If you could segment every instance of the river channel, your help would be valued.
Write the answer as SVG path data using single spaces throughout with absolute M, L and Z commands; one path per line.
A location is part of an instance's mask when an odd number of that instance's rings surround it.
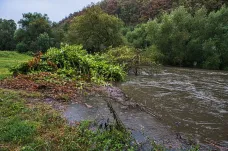
M 145 106 L 151 110 L 155 116 L 159 118 L 163 124 L 170 126 L 173 130 L 190 139 L 194 139 L 201 143 L 218 144 L 222 146 L 228 147 L 228 72 L 214 71 L 180 68 L 175 68 L 165 67 L 160 73 L 156 74 L 136 76 L 129 76 L 127 81 L 117 85 L 121 90 L 136 102 Z

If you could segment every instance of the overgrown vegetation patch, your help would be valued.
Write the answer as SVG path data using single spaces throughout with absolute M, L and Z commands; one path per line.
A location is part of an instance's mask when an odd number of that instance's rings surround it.
M 55 72 L 63 76 L 73 78 L 82 79 L 90 82 L 101 83 L 107 81 L 123 81 L 125 77 L 125 73 L 122 67 L 118 65 L 113 64 L 103 57 L 99 55 L 92 55 L 87 53 L 80 45 L 76 45 L 72 46 L 67 45 L 60 48 L 61 49 L 55 48 L 50 48 L 43 56 L 41 53 L 36 57 L 26 63 L 20 64 L 11 70 L 16 74 L 25 74 L 33 72 L 41 72 L 39 71 L 48 72 Z

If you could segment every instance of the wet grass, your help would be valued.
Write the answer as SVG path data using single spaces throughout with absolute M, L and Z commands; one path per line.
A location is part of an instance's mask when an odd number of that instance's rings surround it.
M 18 53 L 14 51 L 0 51 L 0 80 L 10 75 L 10 73 L 9 68 L 13 67 L 20 63 L 25 62 L 32 58 L 33 57 L 31 57 L 27 55 Z
M 115 129 L 115 128 L 111 131 L 93 131 L 89 130 L 90 122 L 87 121 L 79 123 L 77 126 L 71 126 L 67 124 L 66 120 L 62 118 L 60 113 L 52 108 L 51 106 L 46 103 L 42 102 L 35 102 L 30 100 L 42 97 L 42 95 L 38 93 L 29 93 L 29 94 L 24 91 L 15 91 L 3 89 L 0 89 L 0 146 L 0 150 L 16 150 L 31 151 L 38 150 L 36 151 L 50 150 L 50 151 L 54 150 L 58 151 L 89 150 L 134 150 L 133 147 L 130 147 L 130 137 L 124 133 Z

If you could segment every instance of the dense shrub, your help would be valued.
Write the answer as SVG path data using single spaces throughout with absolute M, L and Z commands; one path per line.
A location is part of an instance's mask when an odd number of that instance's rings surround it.
M 69 45 L 65 45 L 67 46 L 62 46 L 60 49 L 56 48 L 50 48 L 45 55 L 42 56 L 41 54 L 36 57 L 32 60 L 24 64 L 22 64 L 12 69 L 13 72 L 20 73 L 26 73 L 36 71 L 57 71 L 58 74 L 62 74 L 65 76 L 73 77 L 75 76 L 79 76 L 84 79 L 89 80 L 96 82 L 107 81 L 120 81 L 124 80 L 125 74 L 121 66 L 117 65 L 115 65 L 107 61 L 107 59 L 106 59 L 101 56 L 88 54 L 87 51 L 82 49 L 82 46 L 78 45 L 71 46 Z
M 140 66 L 145 66 L 143 65 L 149 66 L 153 66 L 155 62 L 152 54 L 151 51 L 144 50 L 133 48 L 135 47 L 122 46 L 121 47 L 113 48 L 109 49 L 106 53 L 105 55 L 106 57 L 104 58 L 108 58 L 110 62 L 112 62 L 116 64 L 120 64 L 124 66 L 126 71 L 127 71 L 134 68 L 140 68 Z
M 16 50 L 21 53 L 27 52 L 28 50 L 27 45 L 23 42 L 21 42 L 16 45 Z
M 228 50 L 227 52 L 228 44 L 227 40 L 228 32 L 227 24 L 228 22 L 228 8 L 224 6 L 219 10 L 215 12 L 211 12 L 208 14 L 205 8 L 200 9 L 193 14 L 189 13 L 187 8 L 180 7 L 171 12 L 170 14 L 166 13 L 160 17 L 154 20 L 147 23 L 147 40 L 149 40 L 150 44 L 154 45 L 158 51 L 157 51 L 160 56 L 156 57 L 159 61 L 167 65 L 187 66 L 191 67 L 195 66 L 210 69 L 226 69 L 228 62 Z

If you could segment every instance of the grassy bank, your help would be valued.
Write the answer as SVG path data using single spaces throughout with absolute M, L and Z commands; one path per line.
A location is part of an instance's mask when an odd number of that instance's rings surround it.
M 43 96 L 39 93 L 29 93 L 29 94 L 24 91 L 15 91 L 4 89 L 0 89 L 0 135 L 0 150 L 21 150 L 26 151 L 41 150 L 39 151 L 48 150 L 70 151 L 73 150 L 123 150 L 127 149 L 129 150 L 133 150 L 129 145 L 130 141 L 128 136 L 120 131 L 114 129 L 111 131 L 104 131 L 102 132 L 89 130 L 90 122 L 87 121 L 79 123 L 75 126 L 69 126 L 65 120 L 60 116 L 60 113 L 53 109 L 51 106 L 44 102 L 40 101 L 33 101 L 34 99 L 38 99 L 42 100 Z
M 22 54 L 12 51 L 0 51 L 0 79 L 2 79 L 10 75 L 10 73 L 9 68 L 14 66 L 23 62 L 25 62 L 32 58 L 33 57 L 27 56 L 29 55 Z
M 19 75 L 13 78 L 2 79 L 10 75 L 8 68 L 14 67 L 14 66 L 31 59 L 31 57 L 23 54 L 19 54 L 15 52 L 4 51 L 0 51 L 0 128 L 0 150 L 12 150 L 35 151 L 41 151 L 46 150 L 50 151 L 54 150 L 58 151 L 85 150 L 133 150 L 133 147 L 129 146 L 131 141 L 129 135 L 124 132 L 118 130 L 114 127 L 110 130 L 90 130 L 91 122 L 87 121 L 78 122 L 73 126 L 69 125 L 65 119 L 61 115 L 61 111 L 53 109 L 52 105 L 44 101 L 46 97 L 54 99 L 54 102 L 59 102 L 69 100 L 69 99 L 77 101 L 80 96 L 78 89 L 80 81 L 76 80 L 76 81 L 66 77 L 62 78 L 58 75 L 54 73 L 37 73 L 26 75 Z

